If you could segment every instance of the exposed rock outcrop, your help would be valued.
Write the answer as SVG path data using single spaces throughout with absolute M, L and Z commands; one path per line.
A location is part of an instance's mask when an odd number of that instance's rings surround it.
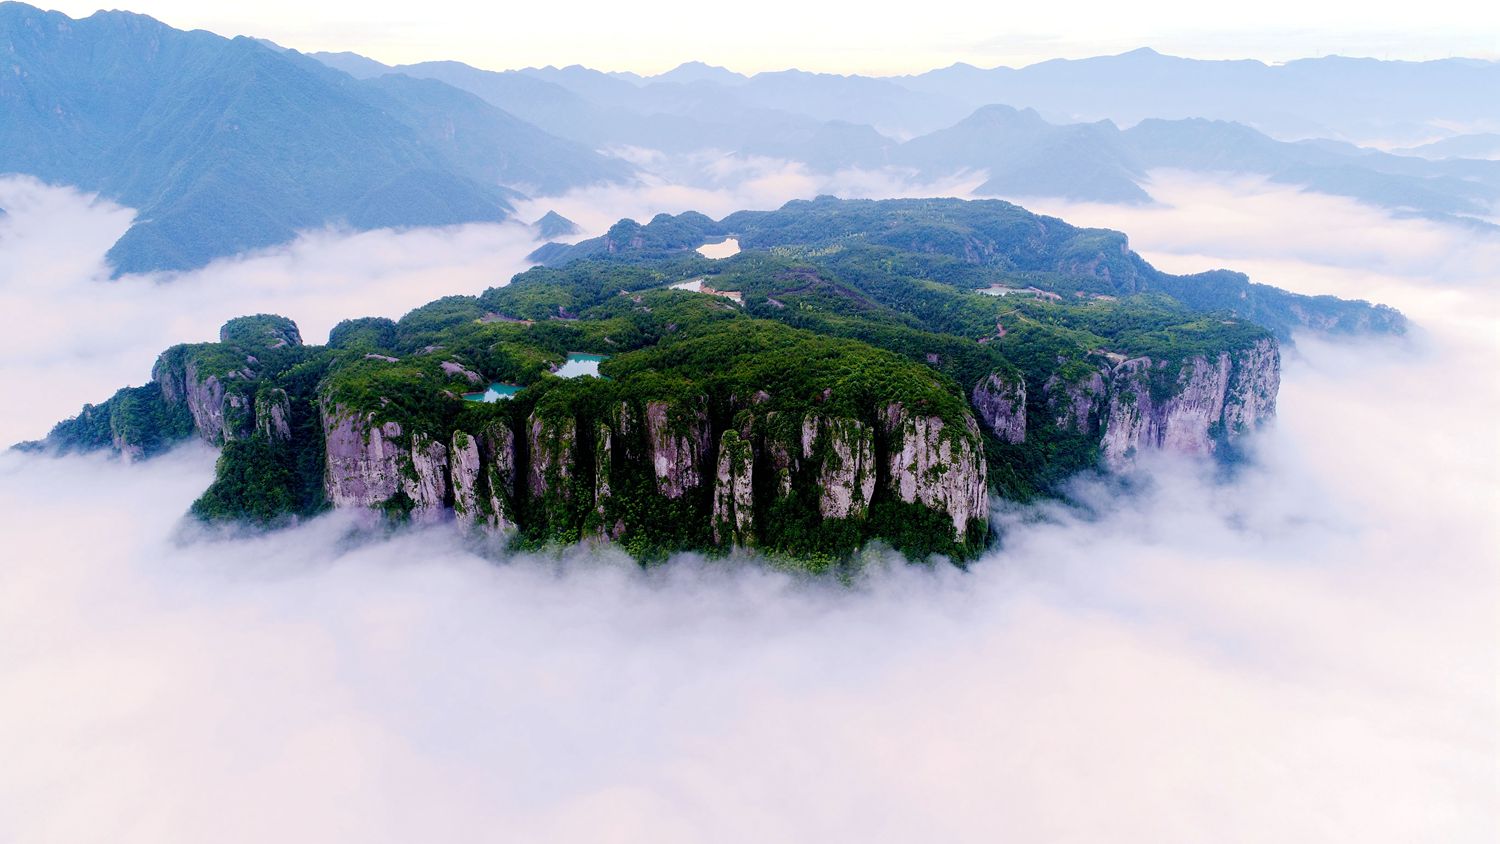
M 493 423 L 476 435 L 461 431 L 454 432 L 450 449 L 450 473 L 453 490 L 453 509 L 460 525 L 471 532 L 481 530 L 498 535 L 511 531 L 517 526 L 514 516 L 515 456 L 514 435 L 504 423 Z
M 191 347 L 176 347 L 159 356 L 153 368 L 152 378 L 161 388 L 163 399 L 169 404 L 185 404 L 193 418 L 194 428 L 202 439 L 214 445 L 250 436 L 255 430 L 252 383 L 257 376 L 248 359 L 237 368 L 213 374 L 208 373 Z
M 753 451 L 750 442 L 731 429 L 721 434 L 714 485 L 712 524 L 714 543 L 747 546 L 754 544 Z
M 1268 338 L 1259 341 L 1234 356 L 1230 382 L 1225 402 L 1224 419 L 1226 435 L 1231 443 L 1266 423 L 1275 415 L 1281 375 L 1279 346 L 1274 339 Z
M 250 350 L 260 350 L 299 346 L 303 344 L 298 327 L 292 319 L 272 314 L 258 314 L 233 318 L 220 327 L 219 342 L 227 344 L 234 344 Z
M 765 415 L 764 426 L 766 433 L 764 439 L 764 449 L 773 479 L 776 498 L 783 498 L 791 495 L 794 475 L 798 469 L 797 452 L 785 442 L 778 429 L 782 422 L 782 414 L 773 411 Z
M 1108 418 L 1101 442 L 1105 463 L 1112 468 L 1124 467 L 1143 450 L 1158 449 L 1176 453 L 1205 455 L 1215 453 L 1251 432 L 1273 414 L 1280 376 L 1279 350 L 1273 340 L 1264 339 L 1233 355 L 1226 351 L 1212 357 L 1196 356 L 1175 368 L 1164 361 L 1141 357 L 1119 363 L 1111 376 Z
M 527 491 L 534 500 L 545 502 L 549 499 L 561 502 L 572 499 L 571 480 L 576 460 L 577 440 L 577 422 L 572 416 L 551 416 L 533 412 L 528 420 L 528 442 Z
M 488 526 L 489 521 L 483 487 L 483 463 L 477 438 L 461 430 L 454 432 L 451 443 L 450 452 L 451 463 L 450 468 L 453 490 L 454 512 L 459 525 L 467 529 Z
M 707 415 L 701 401 L 690 405 L 651 400 L 645 406 L 645 420 L 650 457 L 660 492 L 668 498 L 676 499 L 701 485 L 706 461 L 709 454 L 710 438 Z
M 1026 434 L 1026 392 L 1024 379 L 1018 375 L 1010 376 L 1000 372 L 994 372 L 977 382 L 971 393 L 971 402 L 978 418 L 993 435 L 1002 441 L 1017 444 L 1024 442 Z
M 421 434 L 413 434 L 410 454 L 411 471 L 402 478 L 402 487 L 416 504 L 411 515 L 412 521 L 423 522 L 441 521 L 444 517 L 448 491 L 448 476 L 449 454 L 446 446 Z
M 802 422 L 802 458 L 816 461 L 819 468 L 817 480 L 820 490 L 819 511 L 824 519 L 865 518 L 875 491 L 876 474 L 873 432 L 858 420 L 810 414 Z
M 376 425 L 373 414 L 352 412 L 339 405 L 325 406 L 320 409 L 325 441 L 325 493 L 332 506 L 373 509 L 389 506 L 403 492 L 410 505 L 410 516 L 414 521 L 427 522 L 442 520 L 446 511 L 448 464 L 448 450 L 444 445 L 419 434 L 410 437 L 410 445 L 404 445 L 402 425 L 392 421 Z
M 1051 375 L 1043 385 L 1043 396 L 1050 415 L 1059 430 L 1087 434 L 1098 430 L 1108 393 L 1105 372 L 1093 371 L 1078 379 L 1066 380 L 1058 374 Z
M 288 442 L 292 435 L 290 423 L 291 413 L 289 395 L 281 388 L 267 388 L 257 393 L 254 406 L 254 419 L 257 432 L 272 442 Z
M 887 464 L 890 492 L 903 502 L 922 504 L 945 513 L 952 519 L 956 539 L 964 538 L 971 520 L 987 521 L 989 504 L 987 469 L 978 428 L 972 416 L 965 414 L 963 429 L 955 429 L 938 417 L 912 414 L 898 402 L 885 407 L 880 421 L 883 435 L 888 443 Z
M 515 435 L 505 423 L 497 421 L 489 424 L 476 434 L 456 430 L 452 438 L 450 475 L 452 480 L 455 515 L 463 526 L 470 529 L 485 529 L 498 535 L 517 528 L 515 499 L 516 487 L 516 462 Z
M 593 518 L 597 526 L 596 533 L 601 538 L 618 538 L 623 528 L 622 524 L 618 530 L 608 523 L 608 503 L 612 493 L 612 478 L 614 459 L 614 429 L 604 421 L 596 422 L 594 450 L 595 454 L 594 510 Z
M 460 363 L 451 360 L 442 362 L 440 365 L 441 370 L 449 376 L 462 377 L 470 383 L 475 385 L 484 383 L 483 377 Z

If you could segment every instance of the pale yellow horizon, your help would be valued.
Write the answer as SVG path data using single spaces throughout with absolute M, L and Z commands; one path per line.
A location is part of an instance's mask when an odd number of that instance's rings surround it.
M 1266 0 L 1251 7 L 1212 9 L 1173 0 L 1125 5 L 1090 0 L 1061 7 L 985 7 L 949 0 L 923 2 L 918 16 L 894 4 L 873 4 L 858 11 L 786 0 L 770 0 L 734 8 L 677 0 L 640 4 L 589 2 L 493 6 L 450 0 L 309 3 L 277 0 L 231 6 L 179 0 L 136 0 L 127 10 L 150 15 L 174 27 L 265 38 L 304 52 L 348 50 L 392 65 L 451 59 L 492 70 L 580 64 L 594 69 L 654 75 L 694 59 L 747 74 L 793 68 L 815 72 L 888 76 L 922 72 L 962 62 L 980 67 L 1018 67 L 1050 59 L 1111 55 L 1146 46 L 1167 54 L 1204 59 L 1252 59 L 1273 63 L 1328 54 L 1417 61 L 1455 56 L 1500 61 L 1500 8 L 1480 9 L 1460 0 L 1436 0 L 1417 6 L 1385 8 L 1345 1 L 1312 4 L 1290 0 Z M 96 1 L 37 3 L 75 17 L 87 16 L 99 8 Z

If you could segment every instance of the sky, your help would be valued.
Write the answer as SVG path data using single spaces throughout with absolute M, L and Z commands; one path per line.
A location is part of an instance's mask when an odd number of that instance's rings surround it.
M 494 561 L 476 557 L 442 527 L 358 542 L 341 513 L 264 536 L 205 535 L 181 517 L 212 477 L 214 453 L 194 443 L 149 462 L 0 453 L 0 759 L 0 839 L 11 843 L 474 839 L 642 842 L 868 840 L 1226 841 L 1493 842 L 1500 831 L 1500 582 L 1499 471 L 1500 381 L 1487 377 L 1500 350 L 1496 239 L 1254 179 L 1156 173 L 1151 207 L 1032 203 L 1076 223 L 1121 227 L 1148 260 L 1179 273 L 1227 265 L 1297 291 L 1367 297 L 1402 308 L 1419 327 L 1407 340 L 1300 340 L 1286 355 L 1277 422 L 1253 441 L 1252 463 L 1227 478 L 1192 462 L 1146 461 L 1128 482 L 1081 476 L 1061 501 L 996 509 L 1004 540 L 966 573 L 872 554 L 867 575 L 850 587 L 799 580 L 754 564 L 708 563 L 689 554 L 646 573 L 609 548 Z M 521 268 L 530 235 L 508 225 L 354 234 L 330 230 L 180 277 L 104 283 L 103 255 L 132 212 L 67 189 L 0 179 L 0 393 L 30 397 L 0 417 L 7 440 L 148 374 L 153 352 L 172 341 L 204 339 L 230 314 L 269 310 L 293 316 L 316 343 L 339 314 L 397 314 L 440 293 L 475 292 Z M 621 214 L 770 205 L 827 187 L 796 166 L 761 162 L 759 171 L 723 192 L 657 187 L 584 191 L 551 201 L 595 232 Z M 832 189 L 873 194 L 963 192 L 963 185 L 907 185 L 882 174 L 841 173 Z
M 1043 60 L 1118 53 L 1144 46 L 1195 58 L 1254 58 L 1271 62 L 1329 54 L 1417 60 L 1455 56 L 1500 59 L 1500 6 L 1463 0 L 1436 0 L 1424 3 L 1315 2 L 1275 0 L 1250 4 L 1207 4 L 1174 0 L 1134 3 L 1094 0 L 1072 3 L 975 3 L 968 0 L 935 0 L 917 5 L 886 2 L 858 5 L 768 0 L 750 6 L 667 0 L 661 2 L 477 3 L 448 0 L 343 0 L 311 3 L 294 0 L 265 0 L 252 4 L 201 3 L 188 0 L 137 0 L 126 7 L 181 28 L 203 28 L 225 35 L 254 34 L 303 51 L 353 51 L 393 64 L 453 58 L 488 70 L 581 63 L 596 69 L 659 73 L 688 60 L 702 60 L 747 73 L 795 67 L 809 71 L 889 75 L 918 72 L 963 61 L 980 66 L 1019 66 Z M 97 9 L 92 2 L 41 4 L 78 17 Z

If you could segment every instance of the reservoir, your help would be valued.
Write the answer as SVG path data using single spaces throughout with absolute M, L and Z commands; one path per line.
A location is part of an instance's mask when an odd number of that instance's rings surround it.
M 729 257 L 741 251 L 737 238 L 731 237 L 717 243 L 704 244 L 696 250 L 705 257 L 712 259 L 720 259 Z
M 486 390 L 482 392 L 464 393 L 464 400 L 488 403 L 511 398 L 523 388 L 517 385 L 496 382 L 490 384 Z
M 554 374 L 564 378 L 573 378 L 583 376 L 599 377 L 599 364 L 609 356 L 577 352 L 570 352 L 564 364 Z

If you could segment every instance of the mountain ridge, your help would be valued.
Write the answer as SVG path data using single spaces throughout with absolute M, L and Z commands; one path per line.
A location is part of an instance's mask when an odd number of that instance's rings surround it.
M 203 31 L 185 32 L 131 12 L 102 12 L 79 20 L 19 3 L 0 3 L 0 41 L 11 57 L 13 72 L 0 77 L 0 172 L 18 172 L 100 193 L 138 211 L 137 220 L 107 255 L 115 273 L 192 269 L 228 255 L 287 242 L 303 230 L 337 224 L 360 228 L 449 224 L 508 219 L 516 193 L 501 182 L 526 180 L 552 189 L 630 178 L 633 168 L 536 129 L 455 88 L 444 92 L 445 110 L 432 109 L 433 88 L 420 97 L 405 97 L 389 83 L 363 83 L 293 51 L 280 51 L 249 38 L 226 39 Z

